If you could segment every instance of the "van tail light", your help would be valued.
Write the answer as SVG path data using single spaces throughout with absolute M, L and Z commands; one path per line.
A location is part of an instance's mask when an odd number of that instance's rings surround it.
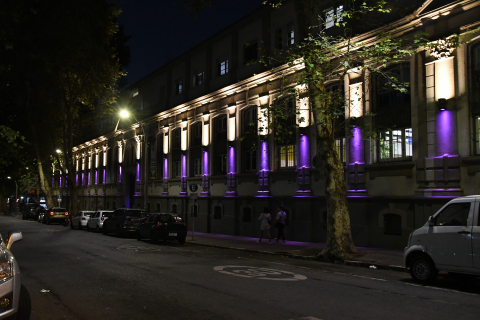
M 67 212 L 65 212 L 65 215 L 68 216 L 70 214 Z
M 101 220 L 102 221 L 104 221 L 104 217 L 102 215 Z
M 82 220 L 86 220 L 86 218 L 84 217 L 82 217 Z
M 50 215 L 53 216 L 54 214 L 53 210 L 51 213 L 50 211 Z
M 157 222 L 156 227 L 159 228 L 163 225 L 162 224 L 161 222 Z

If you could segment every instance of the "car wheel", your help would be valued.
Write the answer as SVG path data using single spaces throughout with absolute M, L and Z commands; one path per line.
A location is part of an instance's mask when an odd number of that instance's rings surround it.
M 121 237 L 122 233 L 121 231 L 121 227 L 118 225 L 117 224 L 116 229 L 115 236 L 117 237 Z
M 100 233 L 100 229 L 98 225 L 97 224 L 95 231 L 96 233 Z
M 184 244 L 185 242 L 185 238 L 181 239 L 178 240 L 180 244 Z
M 150 238 L 152 243 L 157 243 L 158 241 L 158 239 L 154 232 L 151 232 Z
M 17 312 L 12 318 L 12 319 L 21 320 L 26 320 L 30 319 L 31 311 L 31 299 L 28 291 L 26 287 L 22 284 L 21 286 L 19 300 L 19 307 Z
M 420 255 L 412 259 L 410 266 L 410 273 L 413 279 L 417 282 L 425 285 L 432 282 L 436 278 L 438 274 L 438 270 L 436 269 L 434 264 L 432 260 L 428 256 L 424 255 Z

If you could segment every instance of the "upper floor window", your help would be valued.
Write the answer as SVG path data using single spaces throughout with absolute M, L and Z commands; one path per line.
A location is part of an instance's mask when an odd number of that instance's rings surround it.
M 325 29 L 332 28 L 335 24 L 343 21 L 342 12 L 343 14 L 343 5 L 341 5 L 336 8 L 331 8 L 326 11 L 325 22 Z
M 225 175 L 227 171 L 227 155 L 225 154 L 219 154 L 218 156 L 217 154 L 216 168 L 216 174 L 219 175 Z
M 173 170 L 174 177 L 179 178 L 177 177 L 181 177 L 181 162 L 179 161 L 174 161 Z
M 257 117 L 258 108 L 257 106 L 253 106 L 244 110 L 243 113 L 242 122 L 242 126 L 243 134 L 252 133 L 257 133 L 258 125 L 257 126 L 258 120 L 258 115 Z
M 256 43 L 251 43 L 245 44 L 244 51 L 244 63 L 247 64 L 256 61 L 257 59 L 258 44 L 255 42 Z
M 336 141 L 336 150 L 338 155 L 340 159 L 343 163 L 346 163 L 346 139 L 344 138 L 337 138 Z
M 296 145 L 284 145 L 286 146 L 281 146 L 278 148 L 279 154 L 280 164 L 279 162 L 280 168 L 292 168 L 296 167 Z
M 403 92 L 397 89 L 399 85 L 403 85 L 410 82 L 410 66 L 408 63 L 404 63 L 382 70 L 382 75 L 376 76 L 376 94 L 377 98 L 376 105 L 377 110 L 380 109 L 388 109 L 405 104 L 410 105 L 410 90 Z
M 257 153 L 256 149 L 246 149 L 244 153 L 244 168 L 245 172 L 253 172 L 257 171 Z
M 294 44 L 295 35 L 294 28 L 293 24 L 291 24 L 290 26 L 289 24 L 288 31 L 287 46 L 290 46 Z
M 227 60 L 220 62 L 219 67 L 219 75 L 224 75 L 228 73 L 229 71 L 229 61 Z
M 412 157 L 412 128 L 405 128 L 407 129 L 389 130 L 380 132 L 379 137 L 378 146 L 379 144 L 378 156 L 380 161 L 403 160 L 408 159 Z
M 181 147 L 181 128 L 176 128 L 178 129 L 173 130 L 172 135 L 172 140 L 173 138 L 172 144 L 172 148 L 176 149 L 180 149 Z
M 201 176 L 202 174 L 202 162 L 201 158 L 195 158 L 193 159 L 194 165 L 194 175 L 197 176 Z
M 176 93 L 179 94 L 183 93 L 183 85 L 182 81 L 180 81 L 176 83 Z
M 202 123 L 197 123 L 192 126 L 192 145 L 195 146 L 201 146 L 202 140 Z
M 283 45 L 283 31 L 284 30 L 280 29 L 276 31 L 275 36 L 275 47 L 278 49 L 282 49 Z
M 227 116 L 222 116 L 215 118 L 215 129 L 216 135 L 225 134 L 225 133 L 227 130 Z
M 204 72 L 202 72 L 198 73 L 198 74 L 194 76 L 194 84 L 195 86 L 199 86 L 203 84 L 204 82 Z
M 131 93 L 131 97 L 133 98 L 139 95 L 139 91 L 137 90 L 136 90 Z

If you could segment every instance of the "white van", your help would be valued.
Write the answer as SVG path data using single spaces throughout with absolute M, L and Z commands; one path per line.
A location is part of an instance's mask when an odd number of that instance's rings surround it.
M 423 284 L 427 284 L 435 279 L 439 271 L 446 271 L 452 273 L 458 273 L 480 275 L 480 221 L 479 217 L 480 201 L 480 196 L 467 196 L 451 200 L 436 213 L 430 217 L 424 226 L 416 230 L 410 235 L 407 247 L 404 252 L 404 258 L 405 266 L 410 269 L 411 276 L 416 281 Z

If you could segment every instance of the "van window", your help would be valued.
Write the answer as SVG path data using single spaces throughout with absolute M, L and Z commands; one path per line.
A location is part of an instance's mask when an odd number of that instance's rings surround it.
M 435 226 L 466 226 L 467 224 L 471 203 L 467 202 L 465 203 L 454 203 L 448 206 L 443 210 L 439 213 L 435 219 Z

